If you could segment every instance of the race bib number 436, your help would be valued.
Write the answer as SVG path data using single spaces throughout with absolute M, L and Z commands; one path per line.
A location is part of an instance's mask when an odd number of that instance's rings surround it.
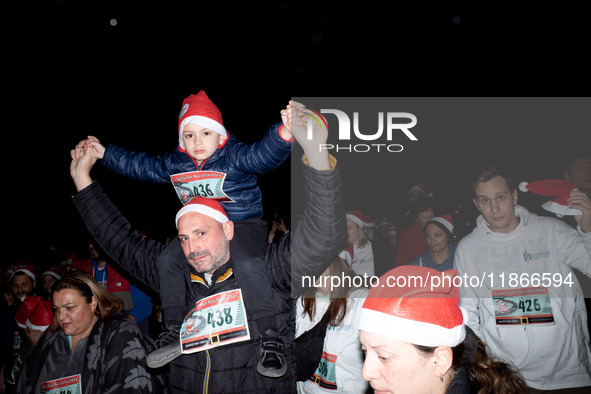
M 211 348 L 237 342 L 249 340 L 250 336 L 241 290 L 236 289 L 207 297 L 197 302 L 194 308 L 188 313 L 183 322 L 180 334 L 181 349 L 183 353 L 192 353 L 201 351 Z
M 184 173 L 175 174 L 170 177 L 177 194 L 183 205 L 189 202 L 192 198 L 197 196 L 205 198 L 209 198 L 227 202 L 235 202 L 223 192 L 223 184 L 227 174 L 215 171 L 196 171 Z

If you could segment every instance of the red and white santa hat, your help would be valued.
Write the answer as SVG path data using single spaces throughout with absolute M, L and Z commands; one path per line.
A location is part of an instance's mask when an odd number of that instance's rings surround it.
M 432 221 L 437 222 L 444 226 L 449 232 L 453 234 L 454 224 L 454 223 L 453 219 L 451 215 L 440 215 L 442 216 L 434 217 L 432 218 L 427 221 L 427 223 L 432 222 Z
M 208 97 L 204 91 L 200 91 L 197 95 L 191 95 L 184 99 L 182 108 L 179 117 L 179 125 L 178 129 L 179 141 L 181 148 L 185 149 L 182 139 L 184 127 L 188 124 L 192 123 L 213 131 L 225 137 L 228 135 L 223 124 L 221 113 L 218 108 Z
M 433 197 L 433 195 L 425 186 L 421 184 L 418 184 L 413 186 L 409 189 L 408 194 L 409 196 L 414 190 L 418 190 L 422 192 L 425 198 L 426 197 Z
M 26 326 L 33 330 L 45 331 L 53 322 L 54 318 L 54 314 L 52 308 L 52 302 L 45 300 L 41 300 L 41 301 L 30 315 L 26 322 Z
M 59 267 L 54 265 L 50 267 L 41 274 L 41 278 L 42 278 L 46 275 L 48 275 L 52 276 L 58 280 L 61 278 L 61 272 L 59 268 Z
M 35 273 L 36 269 L 35 265 L 34 265 L 23 263 L 20 264 L 15 266 L 12 274 L 11 279 L 15 276 L 14 275 L 20 272 L 24 273 L 31 277 L 32 280 L 35 281 L 36 277 Z
M 346 214 L 346 219 L 350 219 L 351 220 L 355 223 L 361 228 L 365 227 L 366 225 L 364 221 L 364 216 L 361 210 L 357 211 L 347 211 Z
M 27 320 L 31 314 L 35 309 L 42 299 L 40 296 L 27 296 L 18 308 L 15 314 L 15 319 L 17 324 L 20 328 L 25 329 Z
M 197 196 L 193 198 L 179 210 L 176 216 L 175 221 L 177 228 L 180 217 L 187 213 L 191 212 L 195 212 L 203 214 L 212 218 L 221 223 L 226 223 L 229 219 L 220 203 L 217 200 L 209 199 Z
M 466 335 L 464 314 L 458 305 L 459 299 L 459 288 L 453 285 L 453 278 L 457 276 L 457 270 L 447 270 L 442 273 L 431 268 L 405 265 L 391 270 L 381 277 L 376 285 L 371 287 L 370 291 L 363 305 L 359 318 L 359 329 L 369 332 L 409 343 L 426 346 L 438 346 L 443 345 L 453 347 L 462 342 Z M 443 276 L 450 279 L 441 280 L 438 286 L 433 286 L 431 278 Z
M 553 213 L 560 217 L 567 215 L 582 215 L 581 211 L 577 209 L 569 208 L 567 201 L 573 191 L 577 189 L 576 184 L 562 180 L 553 179 L 543 180 L 527 183 L 522 181 L 519 185 L 519 189 L 524 192 L 530 191 L 538 195 L 554 197 L 554 198 L 542 204 L 542 207 L 548 211 Z

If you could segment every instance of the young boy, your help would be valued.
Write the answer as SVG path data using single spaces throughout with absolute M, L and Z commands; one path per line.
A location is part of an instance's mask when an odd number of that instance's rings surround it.
M 266 222 L 261 219 L 263 215 L 261 191 L 257 184 L 256 174 L 268 172 L 283 163 L 290 153 L 293 140 L 288 125 L 288 112 L 282 111 L 283 124 L 279 123 L 272 126 L 262 140 L 249 145 L 239 141 L 225 130 L 219 109 L 207 96 L 203 90 L 196 95 L 191 95 L 184 100 L 178 123 L 178 147 L 157 158 L 144 153 L 136 153 L 113 145 L 103 146 L 95 137 L 89 136 L 86 144 L 94 147 L 104 166 L 116 172 L 137 180 L 161 183 L 172 182 L 182 203 L 186 203 L 196 196 L 219 200 L 235 227 L 235 236 L 231 243 L 231 255 L 237 280 L 247 304 L 256 306 L 256 310 L 251 310 L 261 334 L 261 361 L 257 367 L 260 374 L 271 377 L 281 377 L 286 371 L 282 340 L 279 336 L 275 320 L 276 310 L 270 286 L 262 265 L 262 258 L 267 232 Z M 166 328 L 156 343 L 162 347 L 148 356 L 148 365 L 155 368 L 164 365 L 181 354 L 179 343 L 179 330 L 184 319 L 185 287 L 176 285 L 185 281 L 180 274 L 187 263 L 179 244 L 161 257 L 159 270 L 161 307 Z

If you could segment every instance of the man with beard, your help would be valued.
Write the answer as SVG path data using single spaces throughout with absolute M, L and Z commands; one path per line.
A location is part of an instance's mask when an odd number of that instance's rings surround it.
M 228 243 L 233 239 L 233 225 L 219 204 L 210 200 L 198 200 L 181 208 L 176 217 L 178 232 L 177 240 L 165 245 L 136 233 L 108 199 L 98 184 L 90 178 L 90 170 L 96 159 L 84 152 L 80 143 L 72 152 L 71 174 L 78 192 L 73 201 L 94 238 L 101 244 L 110 256 L 136 277 L 157 291 L 159 287 L 159 257 L 167 248 L 180 245 L 187 263 L 184 273 L 184 283 L 175 283 L 170 286 L 185 286 L 188 295 L 184 305 L 187 324 L 181 330 L 181 342 L 187 351 L 170 363 L 169 388 L 171 392 L 193 392 L 197 390 L 216 392 L 296 392 L 294 344 L 295 320 L 295 297 L 303 292 L 302 276 L 319 276 L 347 242 L 341 182 L 335 160 L 331 160 L 326 150 L 320 150 L 319 146 L 327 141 L 326 123 L 320 122 L 312 124 L 312 130 L 308 131 L 307 116 L 314 117 L 319 115 L 299 105 L 292 110 L 296 113 L 290 130 L 305 152 L 303 169 L 306 207 L 304 221 L 299 227 L 265 250 L 264 261 L 267 274 L 273 285 L 273 298 L 278 310 L 277 319 L 288 369 L 281 378 L 268 378 L 257 373 L 257 365 L 261 356 L 259 345 L 260 332 L 249 313 L 249 306 L 242 298 L 234 272 Z M 202 342 L 193 341 L 195 335 L 208 331 Z M 236 336 L 228 339 L 229 332 Z M 274 351 L 270 346 L 265 351 Z

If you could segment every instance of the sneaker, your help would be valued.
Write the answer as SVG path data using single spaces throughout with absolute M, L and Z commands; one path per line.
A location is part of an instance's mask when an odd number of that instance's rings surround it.
M 148 367 L 153 368 L 159 368 L 169 363 L 176 358 L 182 354 L 181 349 L 180 343 L 172 343 L 168 345 L 154 351 L 149 354 L 146 359 Z
M 166 325 L 164 329 L 160 334 L 158 338 L 155 342 L 156 348 L 159 349 L 164 347 L 172 343 L 179 343 L 180 334 L 180 330 L 181 326 L 177 325 L 171 325 Z
M 151 368 L 159 368 L 169 363 L 180 355 L 182 354 L 179 341 L 180 333 L 180 326 L 172 325 L 168 325 L 155 342 L 157 350 L 150 353 L 147 357 L 147 365 Z
M 281 338 L 277 330 L 271 329 L 267 329 L 261 337 L 261 357 L 257 367 L 257 372 L 262 375 L 268 377 L 277 378 L 282 376 L 286 373 L 287 367 L 283 348 L 284 346 Z

